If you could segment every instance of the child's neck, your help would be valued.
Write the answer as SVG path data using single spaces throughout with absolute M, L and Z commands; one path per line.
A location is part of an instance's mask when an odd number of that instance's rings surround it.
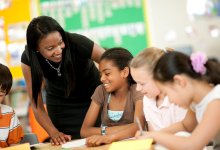
M 165 95 L 161 93 L 157 96 L 156 95 L 155 101 L 156 99 L 156 106 L 159 107 L 163 102 Z
M 127 97 L 127 94 L 129 90 L 129 85 L 125 86 L 124 86 L 117 90 L 111 93 L 113 95 L 115 96 L 113 97 L 122 98 Z
M 198 104 L 199 103 L 203 100 L 204 97 L 213 89 L 214 85 L 209 84 L 202 82 L 198 84 L 194 84 L 194 87 L 195 91 L 194 89 L 195 96 L 193 98 L 193 102 Z M 202 87 L 204 88 L 201 88 Z

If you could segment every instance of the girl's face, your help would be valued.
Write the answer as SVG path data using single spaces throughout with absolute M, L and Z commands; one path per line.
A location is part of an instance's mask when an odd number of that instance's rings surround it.
M 51 61 L 56 62 L 61 62 L 62 58 L 62 52 L 65 47 L 65 43 L 63 41 L 61 34 L 57 31 L 50 33 L 45 37 L 40 40 L 38 46 L 38 50 L 43 57 Z
M 179 106 L 184 108 L 188 108 L 190 105 L 192 101 L 191 102 L 192 98 L 191 96 L 193 93 L 192 94 L 192 90 L 188 89 L 190 88 L 184 84 L 180 83 L 182 81 L 177 81 L 165 83 L 160 83 L 162 82 L 155 81 L 156 84 L 159 89 L 169 97 L 170 102 L 171 102 Z
M 129 71 L 128 67 L 122 70 L 118 70 L 120 69 L 115 65 L 113 61 L 104 59 L 100 61 L 99 68 L 99 69 L 101 77 L 101 79 L 100 79 L 103 84 L 104 87 L 107 92 L 113 92 L 119 89 L 124 86 L 127 81 L 127 78 Z
M 132 68 L 131 66 L 130 71 L 131 69 L 131 74 L 134 80 L 136 81 L 137 85 L 136 90 L 141 92 L 146 96 L 149 98 L 156 99 L 156 98 L 160 93 L 160 92 L 156 85 L 154 81 L 151 73 L 146 70 L 146 69 L 141 67 L 139 68 Z

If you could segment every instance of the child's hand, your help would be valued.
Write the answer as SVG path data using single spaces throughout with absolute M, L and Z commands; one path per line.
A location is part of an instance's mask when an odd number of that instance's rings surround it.
M 149 134 L 148 136 L 149 132 L 146 131 L 142 132 L 142 136 L 140 131 L 137 131 L 135 135 L 135 138 L 138 139 L 144 139 L 149 138 Z
M 51 135 L 50 143 L 53 145 L 60 145 L 66 143 L 66 142 L 71 140 L 71 136 L 69 135 L 67 135 L 61 132 L 57 132 L 57 133 L 52 136 Z
M 89 147 L 98 146 L 102 144 L 108 144 L 113 142 L 112 136 L 110 135 L 95 135 L 91 136 L 87 138 L 86 139 L 86 145 Z

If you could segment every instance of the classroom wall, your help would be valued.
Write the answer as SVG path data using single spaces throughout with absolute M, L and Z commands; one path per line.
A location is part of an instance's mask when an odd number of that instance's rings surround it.
M 40 14 L 44 15 L 48 15 L 56 19 L 66 31 L 78 33 L 87 36 L 100 45 L 106 48 L 116 47 L 123 47 L 128 49 L 134 56 L 143 49 L 148 46 L 149 37 L 147 30 L 147 22 L 145 18 L 145 4 L 146 0 L 98 0 L 94 1 L 88 0 L 83 1 L 71 0 L 59 1 L 61 0 L 39 0 L 40 4 Z
M 20 58 L 25 46 L 26 42 L 26 29 L 28 24 L 32 17 L 37 15 L 37 12 L 38 4 L 37 0 L 10 0 L 12 1 L 8 1 L 8 5 L 4 8 L 4 10 L 2 6 L 0 6 L 0 35 L 0 48 L 0 63 L 2 63 L 8 65 L 13 76 L 13 79 L 21 79 L 24 77 L 23 76 L 20 65 Z M 1 2 L 0 4 L 3 5 L 5 3 Z
M 151 38 L 151 46 L 168 47 L 184 47 L 191 46 L 194 51 L 202 51 L 206 52 L 208 56 L 220 58 L 220 50 L 219 52 L 220 46 L 220 35 L 216 38 L 212 38 L 210 34 L 210 28 L 214 26 L 220 29 L 220 17 L 205 17 L 194 20 L 190 19 L 186 12 L 187 0 L 168 0 L 164 1 L 158 0 L 147 0 L 147 8 L 148 20 Z M 185 32 L 186 26 L 192 26 L 195 31 L 190 35 Z M 176 32 L 176 38 L 172 40 L 172 35 L 175 36 L 174 31 Z M 171 33 L 169 38 L 167 37 L 167 33 Z

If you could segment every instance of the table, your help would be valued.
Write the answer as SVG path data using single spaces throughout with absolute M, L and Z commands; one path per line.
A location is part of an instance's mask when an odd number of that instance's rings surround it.
M 38 150 L 64 150 L 60 147 L 62 146 L 53 146 L 49 143 L 42 143 L 40 144 L 38 145 L 40 146 L 36 146 L 35 149 Z M 96 147 L 89 147 L 85 146 L 72 148 L 75 150 L 108 150 L 110 146 L 110 144 L 106 144 L 108 145 L 103 145 Z M 151 150 L 161 150 L 162 148 L 159 146 L 153 146 L 152 145 Z M 208 146 L 207 148 L 206 146 L 207 150 L 213 150 L 213 147 L 212 146 Z M 71 149 L 67 149 L 70 150 L 71 150 Z M 164 150 L 164 147 L 163 149 Z
M 49 143 L 40 143 L 39 145 L 35 146 L 34 145 L 34 149 L 39 150 L 60 150 L 62 149 L 61 146 L 53 146 Z M 110 144 L 106 144 L 108 145 L 103 145 L 96 147 L 89 147 L 85 146 L 79 147 L 75 147 L 72 149 L 77 150 L 108 150 L 110 146 Z
M 150 146 L 151 146 L 150 150 L 154 150 L 153 146 L 151 144 L 152 140 L 147 139 L 139 140 L 137 141 L 133 139 L 135 138 L 132 138 L 128 139 L 122 140 L 122 142 L 116 143 L 113 145 L 112 146 L 116 148 L 117 147 L 124 147 L 126 149 L 132 148 L 132 150 L 136 148 L 137 150 L 137 148 L 141 149 L 146 148 Z M 72 146 L 70 145 L 81 146 L 79 147 L 68 148 L 68 150 L 72 150 L 70 149 L 77 150 L 108 150 L 110 148 L 111 144 L 108 144 L 95 147 L 87 147 L 87 146 L 83 144 L 85 144 L 85 139 L 78 139 L 80 140 L 75 140 L 71 141 L 66 145 L 64 146 Z M 59 146 L 53 146 L 49 143 L 41 143 L 34 146 L 35 149 L 42 150 L 62 150 L 61 145 Z M 135 146 L 134 144 L 139 144 Z

